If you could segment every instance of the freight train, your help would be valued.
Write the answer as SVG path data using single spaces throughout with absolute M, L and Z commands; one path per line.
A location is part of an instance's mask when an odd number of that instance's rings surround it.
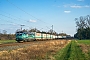
M 34 41 L 37 40 L 35 41 L 42 40 L 46 40 L 55 39 L 66 38 L 66 36 L 60 36 L 52 34 L 39 32 L 27 32 L 20 31 L 16 32 L 16 41 L 18 42 L 22 42 L 20 41 L 25 42 L 30 41 Z

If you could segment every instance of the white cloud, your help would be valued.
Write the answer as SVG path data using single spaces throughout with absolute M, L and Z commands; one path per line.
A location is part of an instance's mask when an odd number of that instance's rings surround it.
M 78 5 L 73 5 L 69 7 L 73 8 L 82 8 L 82 6 Z
M 76 0 L 81 2 L 85 0 Z
M 67 4 L 62 6 L 66 7 L 77 8 L 82 8 L 82 6 L 75 4 Z
M 65 11 L 63 12 L 65 13 L 70 13 L 72 11 L 67 10 Z
M 68 7 L 73 8 L 90 8 L 90 5 L 86 5 L 74 4 L 66 4 L 62 6 L 66 8 Z
M 31 20 L 30 18 L 29 22 L 36 22 L 36 20 Z
M 90 6 L 88 5 L 80 6 L 82 5 L 73 5 L 69 7 L 74 8 L 89 8 Z

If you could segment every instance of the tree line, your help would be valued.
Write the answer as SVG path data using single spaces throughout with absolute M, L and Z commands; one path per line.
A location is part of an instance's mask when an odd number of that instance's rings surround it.
M 0 34 L 0 40 L 15 40 L 15 34 Z
M 82 39 L 90 39 L 90 15 L 86 15 L 88 16 L 82 16 L 78 18 L 75 18 L 76 25 L 76 29 L 77 33 L 73 36 L 76 38 L 81 40 Z

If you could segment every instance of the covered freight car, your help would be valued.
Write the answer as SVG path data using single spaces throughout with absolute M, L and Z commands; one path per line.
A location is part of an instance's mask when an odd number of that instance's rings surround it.
M 40 33 L 34 32 L 26 32 L 18 31 L 20 32 L 16 32 L 16 40 L 17 42 L 24 41 L 22 42 L 26 41 L 30 41 L 39 40 L 44 40 L 55 39 L 56 38 L 55 35 L 43 33 L 38 32 Z

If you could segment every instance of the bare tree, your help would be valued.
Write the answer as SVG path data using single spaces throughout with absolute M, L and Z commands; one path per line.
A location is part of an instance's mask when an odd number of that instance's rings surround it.
M 5 30 L 3 30 L 3 34 L 7 34 L 7 31 Z
M 30 29 L 29 32 L 40 32 L 38 29 L 34 28 L 32 29 Z
M 77 34 L 76 32 L 75 37 L 79 38 L 80 39 L 89 39 L 90 37 L 90 15 L 88 15 L 84 17 L 82 16 L 78 18 L 75 18 L 77 30 Z
M 87 24 L 89 28 L 90 26 L 90 15 L 87 15 Z

